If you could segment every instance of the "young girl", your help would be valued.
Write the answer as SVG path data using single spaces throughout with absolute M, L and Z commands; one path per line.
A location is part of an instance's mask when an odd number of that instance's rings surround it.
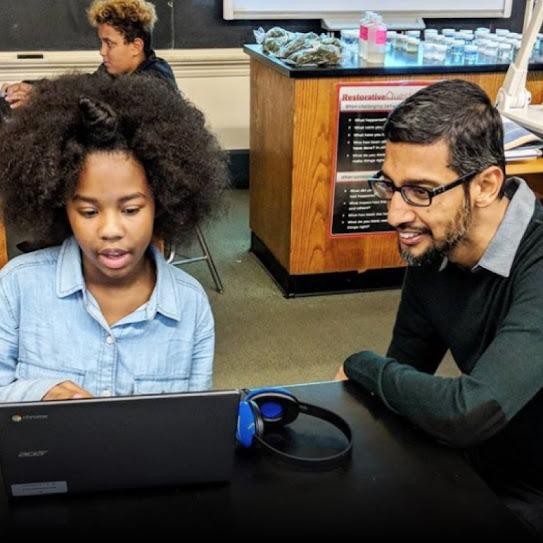
M 199 283 L 182 270 L 167 264 L 153 240 L 192 240 L 195 227 L 219 209 L 220 197 L 228 185 L 227 162 L 214 135 L 206 128 L 203 114 L 186 100 L 168 90 L 166 82 L 144 77 L 69 74 L 38 82 L 29 103 L 15 111 L 0 130 L 0 193 L 5 223 L 44 241 L 47 247 L 15 257 L 0 271 L 0 401 L 27 401 L 211 389 L 214 347 L 214 323 L 207 296 Z

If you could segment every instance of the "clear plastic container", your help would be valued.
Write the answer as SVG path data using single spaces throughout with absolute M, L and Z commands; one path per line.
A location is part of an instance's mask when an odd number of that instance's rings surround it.
M 439 34 L 438 30 L 434 28 L 426 28 L 424 31 L 424 40 L 427 41 L 432 41 L 435 36 Z
M 387 52 L 393 52 L 395 48 L 396 41 L 396 37 L 398 33 L 397 31 L 392 30 L 388 30 L 387 33 L 386 44 L 387 42 Z
M 365 59 L 367 58 L 368 40 L 369 28 L 372 23 L 375 14 L 372 11 L 366 10 L 360 20 L 359 27 L 359 51 L 358 53 L 360 58 Z
M 444 43 L 447 47 L 447 58 L 449 58 L 450 59 L 452 51 L 453 46 L 456 41 L 454 37 L 450 36 L 446 36 L 442 43 Z
M 413 57 L 418 56 L 419 52 L 420 44 L 420 38 L 413 36 L 407 36 L 405 43 L 406 43 L 405 50 L 406 55 Z
M 490 33 L 490 29 L 485 27 L 480 27 L 476 29 L 474 33 L 475 37 L 475 39 L 486 38 Z
M 341 59 L 342 63 L 350 63 L 357 60 L 359 47 L 359 30 L 355 29 L 344 29 L 340 31 L 341 55 Z
M 434 63 L 443 64 L 446 62 L 447 58 L 447 45 L 442 43 L 440 44 L 435 44 L 434 47 L 434 57 L 433 59 Z
M 467 33 L 463 31 L 460 34 L 462 39 L 465 41 L 466 45 L 467 45 L 474 42 L 475 38 L 475 35 L 472 33 Z
M 478 46 L 474 44 L 466 44 L 464 51 L 464 65 L 476 65 L 478 61 Z
M 495 63 L 497 60 L 498 43 L 494 41 L 488 41 L 482 51 L 484 59 L 484 62 L 489 63 Z
M 540 49 L 542 41 L 541 39 L 541 35 L 537 34 L 531 53 L 530 57 L 530 61 L 534 62 L 539 60 L 540 54 Z
M 512 46 L 510 43 L 505 42 L 503 43 L 498 43 L 497 56 L 496 60 L 500 63 L 507 63 L 511 62 Z
M 462 64 L 464 60 L 465 42 L 462 40 L 455 39 L 451 46 L 450 59 L 453 64 Z
M 415 37 L 420 39 L 421 37 L 421 31 L 419 30 L 406 30 L 405 34 L 410 37 Z
M 369 28 L 368 39 L 368 43 L 367 62 L 374 64 L 384 64 L 386 53 L 387 29 L 386 25 L 383 22 L 382 16 L 376 15 L 372 23 Z
M 397 32 L 394 43 L 394 49 L 398 52 L 399 52 L 403 51 L 404 47 L 404 40 L 406 39 L 406 35 L 401 32 Z M 388 39 L 388 32 L 387 34 L 387 41 Z
M 435 48 L 436 44 L 435 44 L 431 41 L 429 41 L 425 40 L 422 45 L 423 51 L 423 56 L 422 54 L 424 64 L 428 64 L 433 63 L 435 54 Z

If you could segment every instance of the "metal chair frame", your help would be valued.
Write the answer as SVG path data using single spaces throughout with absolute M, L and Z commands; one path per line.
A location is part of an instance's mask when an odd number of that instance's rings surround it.
M 207 261 L 208 266 L 216 287 L 216 290 L 220 293 L 224 293 L 224 288 L 216 266 L 210 252 L 204 236 L 199 226 L 196 226 L 196 231 L 197 239 L 204 255 L 193 257 L 183 257 L 176 259 L 177 254 L 176 252 L 175 243 L 171 241 L 169 243 L 169 255 L 167 259 L 167 262 L 175 266 L 182 265 L 204 260 Z

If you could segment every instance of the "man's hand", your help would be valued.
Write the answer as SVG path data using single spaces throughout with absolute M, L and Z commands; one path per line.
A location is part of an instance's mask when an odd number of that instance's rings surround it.
M 334 378 L 334 380 L 348 380 L 348 378 L 343 369 L 343 365 L 341 365 L 336 374 Z
M 33 85 L 25 82 L 20 82 L 18 83 L 4 83 L 0 89 L 0 93 L 9 104 L 12 109 L 15 109 L 23 105 L 28 101 Z
M 73 399 L 90 398 L 94 396 L 73 382 L 71 381 L 65 381 L 50 389 L 43 397 L 42 400 L 56 400 Z

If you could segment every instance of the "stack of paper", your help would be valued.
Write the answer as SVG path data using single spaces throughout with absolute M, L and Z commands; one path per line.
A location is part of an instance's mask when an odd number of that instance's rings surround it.
M 502 118 L 504 129 L 504 146 L 506 161 L 525 160 L 542 156 L 543 138 L 534 133 L 502 114 Z

